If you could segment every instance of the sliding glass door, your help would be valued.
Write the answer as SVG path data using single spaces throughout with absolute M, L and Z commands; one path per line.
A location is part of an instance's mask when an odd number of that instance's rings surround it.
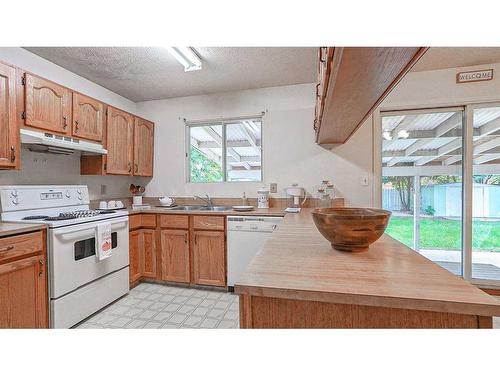
M 462 199 L 463 191 L 462 168 L 463 123 L 464 113 L 463 108 L 447 108 L 449 109 L 424 110 L 384 113 L 381 120 L 382 148 L 382 206 L 393 213 L 386 233 L 410 247 L 441 266 L 458 275 L 462 275 L 463 263 L 462 229 L 463 225 L 462 214 Z
M 500 103 L 440 109 L 385 112 L 381 114 L 382 160 L 382 207 L 394 212 L 386 233 L 448 270 L 478 284 L 500 286 Z
M 483 280 L 482 284 L 487 284 L 493 281 L 500 281 L 500 105 L 476 107 L 473 110 L 473 145 L 472 150 L 473 170 L 472 219 L 472 279 Z

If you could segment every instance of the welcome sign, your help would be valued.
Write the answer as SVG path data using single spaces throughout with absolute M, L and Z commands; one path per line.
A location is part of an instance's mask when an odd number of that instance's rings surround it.
M 456 83 L 466 83 L 492 80 L 493 78 L 493 69 L 485 69 L 487 70 L 482 70 L 462 72 L 457 73 L 456 79 Z

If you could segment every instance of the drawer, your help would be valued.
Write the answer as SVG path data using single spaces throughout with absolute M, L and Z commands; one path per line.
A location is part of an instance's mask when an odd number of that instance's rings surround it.
M 141 227 L 141 216 L 143 215 L 137 214 L 133 215 L 130 215 L 129 218 L 129 230 L 133 230 Z
M 189 225 L 189 216 L 187 215 L 161 215 L 160 218 L 160 226 L 163 228 L 188 229 Z
M 142 223 L 142 227 L 156 228 L 156 215 L 154 214 L 142 214 L 141 223 Z
M 223 230 L 225 229 L 224 225 L 225 219 L 225 217 L 215 216 L 199 216 L 197 215 L 193 217 L 193 223 L 194 229 L 200 229 L 219 230 Z
M 0 239 L 0 262 L 4 262 L 11 259 L 28 256 L 34 254 L 42 252 L 44 248 L 44 239 L 41 231 L 32 233 L 14 236 Z

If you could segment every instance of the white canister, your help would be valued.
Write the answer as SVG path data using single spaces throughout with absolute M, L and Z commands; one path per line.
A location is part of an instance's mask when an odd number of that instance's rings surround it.
M 133 196 L 133 204 L 136 205 L 142 205 L 142 196 Z
M 269 190 L 263 188 L 259 190 L 258 191 L 258 208 L 269 208 Z

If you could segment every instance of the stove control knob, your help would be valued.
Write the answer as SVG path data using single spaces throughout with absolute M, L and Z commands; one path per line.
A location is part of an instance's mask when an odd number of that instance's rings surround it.
M 72 197 L 71 196 L 71 194 L 70 190 L 66 190 L 65 192 L 65 196 L 68 198 Z
M 11 193 L 12 198 L 13 197 L 17 197 L 18 195 L 18 194 L 17 190 L 12 190 Z
M 19 204 L 19 200 L 17 196 L 12 198 L 12 202 L 14 205 L 18 205 Z

